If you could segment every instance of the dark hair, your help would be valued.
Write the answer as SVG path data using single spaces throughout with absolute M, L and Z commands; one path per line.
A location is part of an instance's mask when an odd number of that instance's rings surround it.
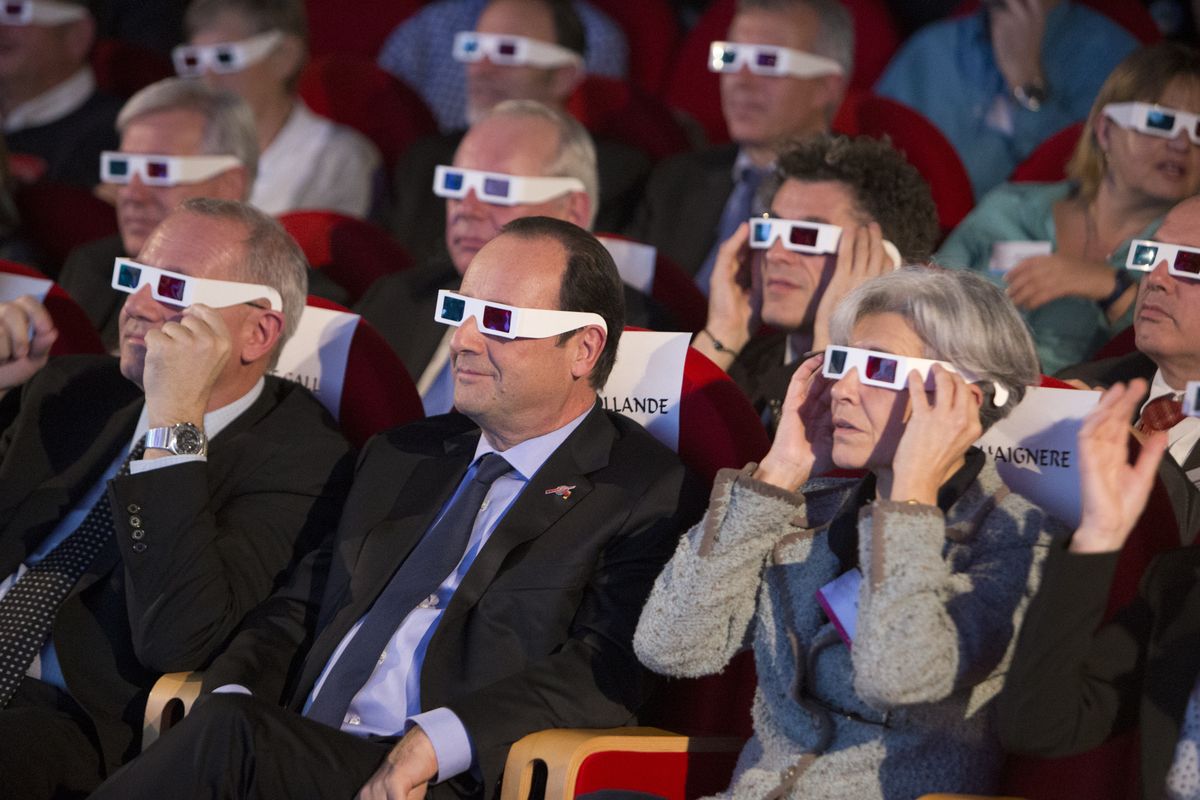
M 556 43 L 584 57 L 586 51 L 586 39 L 584 26 L 571 0 L 545 0 L 551 12 L 555 34 Z
M 927 183 L 915 167 L 885 139 L 822 135 L 790 144 L 782 151 L 774 173 L 760 189 L 761 206 L 767 207 L 783 183 L 790 178 L 804 182 L 835 181 L 847 186 L 864 221 L 872 219 L 880 224 L 884 237 L 895 245 L 906 263 L 924 262 L 929 258 L 940 234 L 937 212 Z
M 257 34 L 276 29 L 308 42 L 308 24 L 303 0 L 193 0 L 188 6 L 185 18 L 185 28 L 189 37 L 211 24 L 219 14 L 225 11 L 231 11 L 242 14 Z
M 498 235 L 512 234 L 524 239 L 546 238 L 556 241 L 567 251 L 567 261 L 560 291 L 559 304 L 561 310 L 591 312 L 600 315 L 605 321 L 608 331 L 606 343 L 589 377 L 589 382 L 594 389 L 602 389 L 615 362 L 618 345 L 625 322 L 624 287 L 612 257 L 606 248 L 592 234 L 572 223 L 543 216 L 531 216 L 514 220 L 503 226 Z M 559 337 L 559 343 L 563 344 L 573 336 L 573 331 Z

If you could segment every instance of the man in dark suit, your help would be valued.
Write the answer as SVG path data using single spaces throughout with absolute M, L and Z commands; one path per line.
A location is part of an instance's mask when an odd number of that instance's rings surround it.
M 1161 471 L 1169 489 L 1174 484 L 1196 487 L 1193 491 L 1171 493 L 1173 497 L 1188 497 L 1189 506 L 1181 520 L 1200 512 L 1200 418 L 1182 416 L 1180 400 L 1188 382 L 1200 380 L 1200 276 L 1170 273 L 1168 258 L 1155 255 L 1152 269 L 1140 283 L 1134 313 L 1136 353 L 1086 364 L 1061 372 L 1059 377 L 1078 380 L 1089 386 L 1105 386 L 1139 377 L 1149 381 L 1149 390 L 1139 411 L 1139 418 L 1151 402 L 1164 398 L 1158 405 L 1171 403 L 1171 413 L 1163 418 L 1169 441 L 1169 454 Z M 1200 249 L 1200 199 L 1192 198 L 1179 203 L 1168 213 L 1156 235 L 1157 242 Z
M 778 146 L 787 140 L 827 132 L 844 94 L 853 63 L 853 27 L 849 12 L 837 0 L 740 0 L 727 35 L 729 42 L 741 45 L 739 58 L 751 48 L 763 45 L 765 59 L 775 58 L 773 63 L 819 57 L 802 78 L 793 73 L 762 74 L 747 64 L 721 75 L 722 108 L 732 143 L 668 159 L 657 166 L 648 182 L 644 198 L 629 232 L 632 237 L 653 245 L 688 272 L 697 275 L 697 282 L 705 294 L 718 246 L 732 235 L 738 224 L 761 210 L 754 200 L 758 185 L 772 170 Z
M 1045 756 L 1061 756 L 1085 751 L 1132 727 L 1140 726 L 1141 797 L 1192 797 L 1200 788 L 1198 764 L 1200 731 L 1200 550 L 1192 546 L 1159 554 L 1147 569 L 1137 598 L 1100 629 L 1120 552 L 1145 507 L 1167 439 L 1163 431 L 1150 435 L 1133 465 L 1127 463 L 1128 420 L 1139 406 L 1147 384 L 1139 378 L 1128 387 L 1119 383 L 1107 392 L 1079 432 L 1083 507 L 1081 525 L 1069 542 L 1051 548 L 1040 587 L 1028 610 L 998 706 L 1000 739 L 1009 751 Z
M 458 293 L 445 297 L 439 311 L 456 326 L 452 344 L 457 414 L 437 417 L 378 436 L 365 449 L 332 551 L 303 565 L 287 588 L 264 604 L 205 675 L 205 687 L 220 693 L 201 699 L 190 716 L 96 794 L 102 799 L 180 795 L 348 797 L 367 783 L 360 796 L 481 796 L 494 796 L 510 743 L 530 732 L 547 727 L 612 726 L 631 721 L 648 688 L 632 649 L 632 631 L 651 584 L 698 505 L 679 461 L 633 422 L 603 410 L 595 396 L 610 370 L 622 324 L 621 283 L 608 252 L 593 237 L 570 223 L 537 216 L 514 221 L 476 255 Z M 496 454 L 504 457 L 502 476 L 462 503 Z M 422 566 L 431 551 L 449 559 L 438 568 Z M 400 587 L 413 596 L 392 607 Z M 514 338 L 490 332 L 510 324 Z
M 47 310 L 28 297 L 0 306 L 0 427 L 0 706 L 0 773 L 5 796 L 35 798 L 85 793 L 139 751 L 142 713 L 148 690 L 161 672 L 203 667 L 223 647 L 242 616 L 280 584 L 289 564 L 311 549 L 334 527 L 350 479 L 349 447 L 319 403 L 304 388 L 264 375 L 297 321 L 304 302 L 305 261 L 297 246 L 275 221 L 240 203 L 194 199 L 169 216 L 150 236 L 141 254 L 143 266 L 128 264 L 120 275 L 129 290 L 121 317 L 121 356 L 46 356 L 57 332 Z M 207 303 L 184 306 L 155 299 L 175 291 L 181 302 L 198 292 Z M 171 270 L 161 280 L 152 268 Z
M 505 62 L 496 63 L 490 54 L 466 64 L 467 118 L 472 127 L 497 105 L 508 100 L 532 100 L 565 113 L 567 101 L 584 77 L 582 58 L 585 47 L 584 27 L 572 3 L 559 0 L 489 0 L 474 29 L 480 34 L 519 36 L 575 54 L 580 62 L 547 67 Z M 460 131 L 432 136 L 415 142 L 402 156 L 395 169 L 395 195 L 391 231 L 419 263 L 445 254 L 441 235 L 445 221 L 438 206 L 427 201 L 436 166 L 449 163 L 467 131 Z M 594 143 L 599 181 L 593 200 L 592 214 L 599 231 L 618 231 L 628 224 L 652 165 L 643 152 L 612 139 L 597 138 Z

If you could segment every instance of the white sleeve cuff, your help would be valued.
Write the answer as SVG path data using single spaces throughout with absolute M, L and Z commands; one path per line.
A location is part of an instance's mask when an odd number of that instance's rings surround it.
M 443 706 L 411 717 L 406 720 L 406 725 L 419 725 L 432 743 L 438 763 L 438 772 L 435 782 L 448 780 L 470 769 L 474 759 L 474 749 L 469 736 L 461 721 L 453 711 Z
M 135 475 L 170 466 L 194 461 L 205 462 L 207 457 L 196 455 L 173 455 L 154 459 L 143 459 L 130 461 L 130 474 Z
M 237 684 L 228 684 L 215 688 L 210 692 L 213 694 L 237 694 L 252 695 L 252 691 L 243 685 Z

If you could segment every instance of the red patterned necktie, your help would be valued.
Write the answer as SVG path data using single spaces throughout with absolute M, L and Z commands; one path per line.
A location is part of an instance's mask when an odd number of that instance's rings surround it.
M 1154 399 L 1145 406 L 1136 426 L 1139 431 L 1146 433 L 1169 430 L 1186 418 L 1182 411 L 1182 403 L 1178 396 L 1171 394 L 1165 394 Z

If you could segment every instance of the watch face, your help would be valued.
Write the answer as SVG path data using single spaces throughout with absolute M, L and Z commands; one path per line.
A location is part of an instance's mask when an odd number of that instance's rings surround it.
M 204 446 L 204 437 L 196 428 L 190 425 L 179 425 L 175 431 L 175 451 L 180 454 L 195 454 L 201 452 Z

